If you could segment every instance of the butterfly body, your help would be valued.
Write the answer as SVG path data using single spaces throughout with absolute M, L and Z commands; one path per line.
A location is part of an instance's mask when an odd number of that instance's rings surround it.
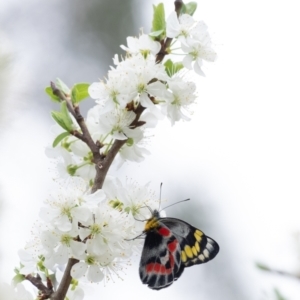
M 152 217 L 146 221 L 144 232 L 146 235 L 139 268 L 140 277 L 143 283 L 148 285 L 148 287 L 157 290 L 167 287 L 180 277 L 186 267 L 207 262 L 215 257 L 219 250 L 218 244 L 212 239 L 205 235 L 202 231 L 179 219 L 165 217 L 167 218 L 160 217 L 159 212 L 154 210 Z

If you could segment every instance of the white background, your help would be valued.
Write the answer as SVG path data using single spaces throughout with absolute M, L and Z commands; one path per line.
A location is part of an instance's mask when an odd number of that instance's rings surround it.
M 299 245 L 294 237 L 299 230 L 300 169 L 299 116 L 300 109 L 299 98 L 300 43 L 299 38 L 300 21 L 297 1 L 236 1 L 198 1 L 198 10 L 195 17 L 204 20 L 208 26 L 219 58 L 214 64 L 205 64 L 206 78 L 196 78 L 199 85 L 199 99 L 191 121 L 170 126 L 168 122 L 162 123 L 149 143 L 152 154 L 140 165 L 126 166 L 122 173 L 139 180 L 142 184 L 152 180 L 153 189 L 158 189 L 159 183 L 163 180 L 165 196 L 172 195 L 173 202 L 195 195 L 207 195 L 206 200 L 191 198 L 194 202 L 199 201 L 207 214 L 221 248 L 216 264 L 227 259 L 226 254 L 234 261 L 239 278 L 227 273 L 227 280 L 239 281 L 245 292 L 245 299 L 272 299 L 264 296 L 265 292 L 271 295 L 273 287 L 277 287 L 289 299 L 299 299 L 300 281 L 263 273 L 255 268 L 255 263 L 259 261 L 273 267 L 291 272 L 299 272 Z M 30 230 L 43 200 L 48 196 L 47 186 L 50 178 L 48 171 L 51 166 L 44 156 L 44 148 L 50 140 L 49 123 L 44 122 L 43 116 L 38 116 L 32 111 L 21 111 L 17 114 L 12 113 L 10 107 L 6 104 L 5 120 L 6 124 L 1 133 L 1 171 L 0 175 L 2 203 L 1 211 L 1 278 L 8 283 L 13 274 L 12 270 L 18 264 L 17 249 L 21 248 L 30 237 Z M 180 279 L 172 287 L 155 293 L 139 283 L 136 263 L 125 272 L 131 276 L 121 275 L 125 280 L 108 283 L 105 289 L 99 283 L 96 296 L 87 299 L 103 299 L 106 293 L 112 300 L 129 293 L 131 299 L 204 299 L 205 292 L 209 291 L 214 299 L 223 299 L 222 295 L 218 295 L 218 281 L 214 281 L 214 273 L 209 273 L 210 287 L 206 287 L 206 265 L 198 280 L 192 270 L 186 270 Z M 30 49 L 29 45 L 27 51 L 13 70 L 14 77 L 11 93 L 16 93 L 22 99 L 22 94 L 15 92 L 19 88 L 34 83 L 34 78 L 26 77 L 26 69 L 30 69 Z M 151 11 L 151 5 L 159 1 L 145 1 L 144 15 Z M 173 209 L 175 216 L 180 217 L 181 206 Z M 173 1 L 169 1 L 165 12 L 171 12 Z M 194 207 L 190 202 L 185 202 L 185 208 Z M 173 189 L 180 192 L 177 197 L 172 194 Z M 198 220 L 197 226 L 201 227 L 202 221 Z

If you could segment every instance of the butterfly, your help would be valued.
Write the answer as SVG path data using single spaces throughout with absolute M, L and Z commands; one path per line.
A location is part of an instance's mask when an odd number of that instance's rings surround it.
M 214 240 L 207 236 L 200 230 L 177 218 L 161 217 L 158 211 L 154 210 L 151 218 L 146 221 L 144 232 L 145 236 L 144 245 L 141 257 L 139 269 L 139 274 L 142 282 L 152 289 L 157 290 L 168 287 L 183 274 L 184 268 L 198 264 L 205 263 L 213 259 L 219 253 L 219 245 Z

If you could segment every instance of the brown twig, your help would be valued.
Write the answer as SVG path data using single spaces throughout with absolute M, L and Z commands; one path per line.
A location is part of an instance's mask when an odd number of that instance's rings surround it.
M 78 260 L 73 258 L 70 258 L 68 261 L 65 271 L 59 286 L 56 292 L 52 293 L 50 297 L 51 300 L 64 300 L 70 285 L 72 279 L 71 274 L 71 270 L 74 265 L 78 262 Z
M 73 108 L 73 106 L 70 100 L 70 98 L 65 95 L 61 90 L 57 88 L 54 82 L 50 82 L 50 85 L 52 89 L 54 95 L 56 95 L 60 100 L 61 101 L 66 101 L 68 109 L 72 115 L 76 118 L 75 116 L 75 112 Z
M 71 102 L 69 97 L 68 97 L 60 90 L 56 87 L 55 83 L 51 82 L 51 87 L 53 92 L 61 101 L 65 101 L 67 105 L 67 107 L 69 111 L 73 116 L 78 124 L 82 132 L 82 134 L 81 135 L 78 131 L 74 131 L 74 135 L 79 138 L 87 144 L 93 153 L 93 154 L 99 152 L 99 148 L 95 143 L 92 138 L 89 132 L 84 119 L 80 111 L 79 106 L 73 106 L 72 102 Z
M 118 152 L 121 148 L 126 142 L 126 140 L 115 140 L 111 148 L 107 154 L 104 160 L 95 161 L 96 167 L 96 174 L 94 184 L 92 188 L 92 193 L 102 188 L 104 181 L 110 166 Z
M 173 39 L 167 37 L 166 39 L 161 41 L 161 49 L 159 53 L 157 54 L 156 59 L 156 63 L 160 63 L 164 58 L 165 56 L 169 54 L 169 50 L 168 50 L 170 46 Z M 183 4 L 182 0 L 176 0 L 174 3 L 175 7 L 175 11 L 176 11 L 178 17 L 179 17 L 181 9 Z
M 51 295 L 53 292 L 53 291 L 52 287 L 48 287 L 43 284 L 41 277 L 37 273 L 36 277 L 35 277 L 30 274 L 29 273 L 26 277 L 25 275 L 26 280 L 30 281 L 39 291 L 40 293 L 40 299 L 48 299 Z
M 177 17 L 179 17 L 180 12 L 183 5 L 183 1 L 181 0 L 177 0 L 174 2 L 175 8 L 175 10 L 177 14 Z
M 99 151 L 101 147 L 101 145 L 97 143 L 94 142 L 87 127 L 84 119 L 80 111 L 79 106 L 73 106 L 73 105 L 69 98 L 60 90 L 59 90 L 53 82 L 51 82 L 51 87 L 53 91 L 53 95 L 54 94 L 62 101 L 66 101 L 67 107 L 69 111 L 73 116 L 78 124 L 80 128 L 82 133 L 81 133 L 76 130 L 70 133 L 72 134 L 87 144 L 88 147 L 90 148 L 93 155 L 94 159 L 101 159 L 100 153 Z
M 116 155 L 124 144 L 125 144 L 127 140 L 115 140 L 112 146 L 104 159 L 95 159 L 96 169 L 96 175 L 93 187 L 92 188 L 92 193 L 96 191 L 101 188 L 102 188 L 106 175 Z M 136 116 L 132 123 L 131 123 L 129 127 L 131 128 L 135 128 L 141 125 L 139 119 L 145 108 L 143 107 L 139 104 L 137 108 L 134 111 L 136 115 Z

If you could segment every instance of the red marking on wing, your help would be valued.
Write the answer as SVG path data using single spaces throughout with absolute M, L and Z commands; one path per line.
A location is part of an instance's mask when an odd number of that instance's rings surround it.
M 166 269 L 167 268 L 163 265 L 158 263 L 151 263 L 146 265 L 146 272 L 149 273 L 153 272 L 159 274 L 167 275 L 171 273 L 172 272 L 172 268 Z
M 175 240 L 169 243 L 168 244 L 167 246 L 169 250 L 171 253 L 175 252 L 176 248 L 177 249 L 178 242 L 175 238 Z
M 165 227 L 161 227 L 158 231 L 159 234 L 163 236 L 168 237 L 170 234 L 171 236 L 171 233 L 169 229 Z
M 169 260 L 171 267 L 171 269 L 173 269 L 175 261 L 174 258 L 175 257 L 171 254 L 170 253 Z
M 146 273 L 151 273 L 151 272 L 162 275 L 167 275 L 172 273 L 174 268 L 175 262 L 174 252 L 176 251 L 178 244 L 178 242 L 179 241 L 175 240 L 167 244 L 167 246 L 169 251 L 169 260 L 170 268 L 166 268 L 166 266 L 162 264 L 158 263 L 150 263 L 146 265 Z

